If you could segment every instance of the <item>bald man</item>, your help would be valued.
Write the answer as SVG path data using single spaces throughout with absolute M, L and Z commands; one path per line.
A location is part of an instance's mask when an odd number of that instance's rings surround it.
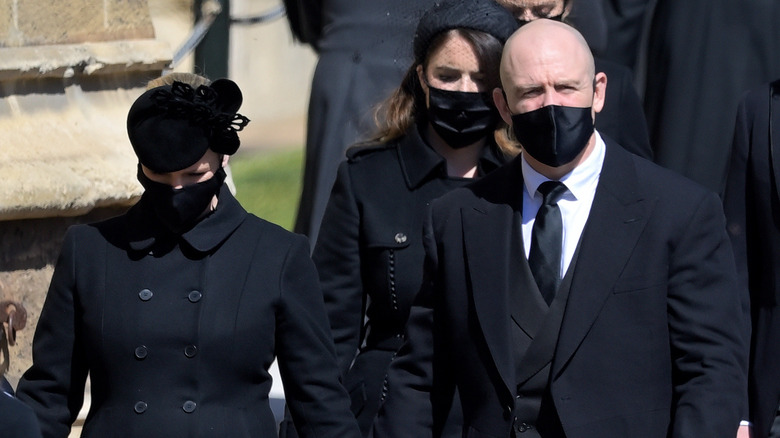
M 374 438 L 438 437 L 456 387 L 463 407 L 464 437 L 620 438 L 707 437 L 735 437 L 740 422 L 746 385 L 745 316 L 734 310 L 741 308 L 736 286 L 736 273 L 718 197 L 677 175 L 632 154 L 594 130 L 593 123 L 603 105 L 607 82 L 604 74 L 594 74 L 593 60 L 582 36 L 564 23 L 541 19 L 521 27 L 506 44 L 501 67 L 503 90 L 494 90 L 494 101 L 524 149 L 514 161 L 470 186 L 455 190 L 433 202 L 425 228 L 426 278 L 410 315 L 406 342 L 389 370 L 386 397 L 374 427 Z

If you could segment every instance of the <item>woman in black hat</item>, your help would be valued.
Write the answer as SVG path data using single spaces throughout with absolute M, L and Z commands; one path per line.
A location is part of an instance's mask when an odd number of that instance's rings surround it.
M 245 212 L 224 184 L 224 161 L 239 148 L 238 133 L 249 120 L 237 113 L 243 99 L 239 88 L 230 80 L 222 79 L 195 88 L 181 81 L 153 88 L 140 95 L 129 111 L 126 129 L 138 159 L 138 178 L 145 190 L 139 202 L 124 215 L 95 224 L 75 226 L 68 230 L 33 341 L 33 364 L 18 384 L 18 397 L 35 410 L 45 437 L 66 437 L 83 401 L 85 379 L 89 373 L 92 399 L 82 436 L 107 437 L 276 437 L 278 431 L 267 399 L 272 382 L 268 370 L 277 355 L 287 400 L 301 436 L 358 437 L 358 428 L 348 410 L 348 396 L 340 383 L 330 332 L 307 240 Z
M 493 139 L 500 119 L 490 96 L 493 89 L 501 85 L 498 72 L 503 43 L 516 28 L 514 17 L 490 0 L 440 2 L 426 13 L 419 22 L 413 44 L 415 60 L 400 86 L 383 107 L 385 119 L 373 141 L 348 150 L 346 161 L 342 163 L 328 204 L 313 256 L 319 272 L 341 369 L 352 398 L 352 407 L 365 437 L 384 395 L 383 381 L 390 361 L 402 344 L 404 329 L 413 298 L 422 280 L 423 266 L 422 225 L 427 203 L 455 187 L 462 186 L 502 165 L 516 150 L 501 150 Z

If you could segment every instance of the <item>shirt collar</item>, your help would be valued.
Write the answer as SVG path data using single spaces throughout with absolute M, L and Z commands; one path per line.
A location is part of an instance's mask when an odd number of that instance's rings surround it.
M 596 143 L 593 151 L 584 162 L 577 166 L 570 172 L 563 176 L 560 181 L 565 184 L 570 194 L 576 199 L 581 199 L 585 196 L 585 192 L 594 190 L 598 182 L 604 160 L 605 152 L 605 145 L 603 140 L 598 132 L 594 130 Z M 521 151 L 521 163 L 524 182 L 526 193 L 532 197 L 534 197 L 539 186 L 550 179 L 542 175 L 532 168 L 528 163 L 523 153 Z M 562 195 L 565 197 L 569 197 L 569 193 Z
M 218 206 L 215 211 L 201 220 L 191 229 L 179 236 L 173 236 L 160 224 L 142 198 L 127 214 L 127 232 L 129 248 L 136 251 L 150 251 L 158 241 L 173 239 L 185 242 L 194 249 L 200 252 L 208 252 L 212 250 L 225 240 L 244 221 L 248 214 L 230 192 L 225 183 L 220 190 Z
M 446 177 L 446 164 L 445 159 L 429 146 L 420 133 L 418 128 L 413 128 L 404 136 L 399 139 L 397 148 L 399 159 L 408 187 L 415 188 L 419 186 L 425 181 L 431 178 Z M 483 149 L 478 164 L 478 175 L 482 176 L 491 172 L 505 163 L 506 159 L 493 141 L 489 140 Z

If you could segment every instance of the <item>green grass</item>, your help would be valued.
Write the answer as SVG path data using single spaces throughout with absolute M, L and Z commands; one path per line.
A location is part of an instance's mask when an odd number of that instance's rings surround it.
M 292 230 L 300 194 L 303 148 L 296 148 L 276 151 L 260 152 L 234 156 L 230 161 L 230 166 L 237 191 L 236 196 L 246 210 L 262 218 L 279 225 L 287 229 Z

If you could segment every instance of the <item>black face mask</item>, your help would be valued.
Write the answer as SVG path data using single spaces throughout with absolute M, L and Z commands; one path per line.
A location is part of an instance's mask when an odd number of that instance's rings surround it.
M 553 167 L 559 167 L 572 161 L 580 154 L 587 144 L 594 131 L 594 125 L 590 107 L 584 108 L 570 107 L 555 105 L 548 105 L 533 111 L 512 115 L 512 124 L 513 132 L 525 151 L 535 159 L 544 164 Z
M 488 93 L 451 91 L 434 88 L 428 85 L 429 97 L 428 119 L 435 131 L 451 148 L 456 149 L 462 148 L 472 144 L 483 138 L 487 137 L 496 125 L 499 115 Z
M 194 226 L 200 216 L 205 212 L 213 198 L 219 191 L 226 177 L 224 169 L 220 167 L 210 179 L 176 189 L 166 184 L 153 181 L 146 176 L 139 165 L 138 174 L 138 180 L 145 189 L 143 197 L 147 199 L 159 220 L 173 233 L 179 234 Z

